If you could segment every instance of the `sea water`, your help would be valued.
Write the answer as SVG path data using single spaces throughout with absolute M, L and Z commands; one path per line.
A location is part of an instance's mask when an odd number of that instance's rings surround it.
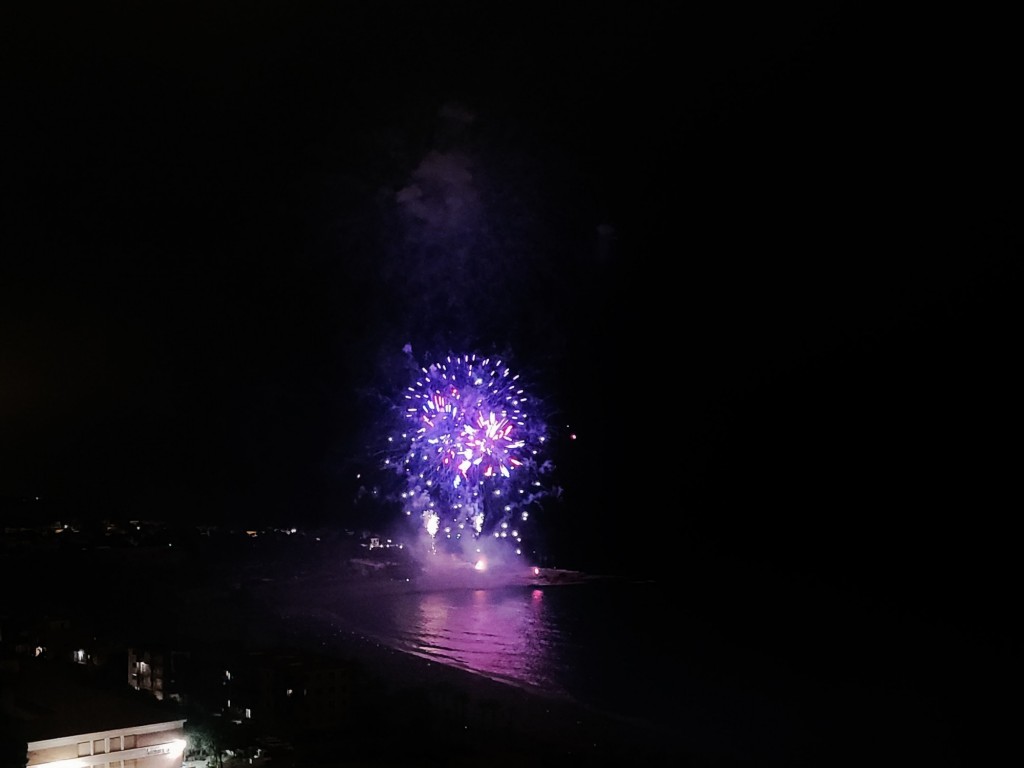
M 340 647 L 353 632 L 389 647 L 548 696 L 567 698 L 588 709 L 668 735 L 694 750 L 741 757 L 790 754 L 805 737 L 800 713 L 786 698 L 773 695 L 761 670 L 757 683 L 742 673 L 753 662 L 703 618 L 687 611 L 680 590 L 655 581 L 603 579 L 570 584 L 434 589 L 374 585 L 307 588 L 288 600 L 288 620 L 294 640 L 315 643 L 318 650 L 330 652 L 333 637 Z

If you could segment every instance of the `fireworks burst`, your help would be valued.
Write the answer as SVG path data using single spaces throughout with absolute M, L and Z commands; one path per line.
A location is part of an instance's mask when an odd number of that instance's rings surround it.
M 388 439 L 393 449 L 385 463 L 404 479 L 400 495 L 404 514 L 420 520 L 433 548 L 442 545 L 447 549 L 464 548 L 467 544 L 492 539 L 510 541 L 517 554 L 521 553 L 522 532 L 532 505 L 551 492 L 540 479 L 554 468 L 544 454 L 548 438 L 544 422 L 528 412 L 529 399 L 517 376 L 500 359 L 470 355 L 453 355 L 420 369 L 398 404 L 400 435 Z

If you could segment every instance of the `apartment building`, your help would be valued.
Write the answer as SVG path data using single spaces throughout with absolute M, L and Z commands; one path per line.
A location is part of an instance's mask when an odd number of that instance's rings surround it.
M 28 768 L 181 768 L 185 746 L 184 720 L 171 708 L 160 705 L 147 695 L 128 691 L 116 691 L 90 685 L 78 677 L 74 667 L 34 658 L 5 663 L 0 710 L 25 741 Z

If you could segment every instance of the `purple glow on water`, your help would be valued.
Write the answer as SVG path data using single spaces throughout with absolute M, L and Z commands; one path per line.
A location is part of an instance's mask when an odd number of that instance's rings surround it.
M 731 670 L 745 663 L 706 622 L 679 608 L 680 586 L 608 580 L 564 586 L 443 587 L 424 589 L 407 582 L 369 581 L 323 590 L 282 585 L 277 604 L 293 638 L 312 643 L 319 653 L 331 649 L 331 636 L 342 638 L 354 634 L 386 647 L 542 694 L 569 700 L 665 734 L 742 751 L 745 740 L 762 740 L 769 745 L 792 739 L 799 722 L 789 708 L 754 691 L 737 690 L 716 680 L 717 669 Z M 752 716 L 765 725 L 752 735 L 745 730 Z M 347 653 L 350 647 L 342 641 L 338 648 Z
M 403 627 L 398 639 L 405 650 L 490 677 L 517 684 L 541 688 L 549 692 L 560 692 L 552 650 L 555 645 L 557 630 L 547 613 L 543 589 L 533 589 L 526 600 L 522 589 L 480 589 L 413 593 L 396 597 L 389 604 L 395 626 Z

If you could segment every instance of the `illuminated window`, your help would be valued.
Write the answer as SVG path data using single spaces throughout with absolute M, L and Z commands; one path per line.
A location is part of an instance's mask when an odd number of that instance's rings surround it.
M 132 734 L 124 736 L 124 749 L 134 749 L 136 746 L 136 735 Z
M 105 744 L 105 740 L 101 739 L 93 741 L 93 754 L 104 754 L 106 751 Z
M 109 751 L 112 752 L 121 751 L 122 747 L 122 736 L 114 736 L 109 738 Z
M 248 719 L 252 719 L 251 710 L 249 707 L 245 708 L 245 718 Z
M 82 757 L 91 755 L 91 745 L 89 741 L 78 743 L 78 756 Z

